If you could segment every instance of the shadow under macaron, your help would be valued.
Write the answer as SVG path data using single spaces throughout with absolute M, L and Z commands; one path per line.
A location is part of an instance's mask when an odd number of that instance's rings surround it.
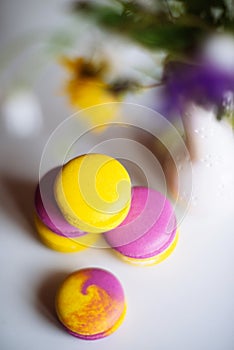
M 44 277 L 39 283 L 35 292 L 36 296 L 35 308 L 38 314 L 50 324 L 58 328 L 63 329 L 63 327 L 60 323 L 57 317 L 55 306 L 55 300 L 57 291 L 61 284 L 70 273 L 72 271 L 52 271 L 44 275 Z
M 35 230 L 34 223 L 33 215 L 34 211 L 34 195 L 36 186 L 36 182 L 30 179 L 24 179 L 11 176 L 6 174 L 2 175 L 0 180 L 3 187 L 3 193 L 1 196 L 1 210 L 9 217 L 10 221 L 12 221 L 18 226 L 24 229 L 24 232 L 37 239 L 37 235 Z

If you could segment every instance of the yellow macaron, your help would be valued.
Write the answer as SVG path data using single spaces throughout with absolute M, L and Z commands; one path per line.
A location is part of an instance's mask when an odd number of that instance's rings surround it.
M 86 248 L 93 246 L 97 239 L 98 238 L 96 234 L 85 234 L 79 237 L 75 238 L 70 238 L 63 236 L 57 234 L 51 230 L 39 219 L 37 215 L 34 215 L 34 221 L 37 232 L 42 242 L 47 246 L 52 249 L 57 251 L 66 253 L 73 252 L 78 252 Z
M 57 203 L 66 220 L 72 225 L 83 231 L 96 233 L 105 232 L 118 226 L 126 217 L 130 208 L 131 200 L 131 181 L 127 171 L 120 162 L 113 158 L 103 154 L 86 154 L 73 159 L 63 166 L 55 181 L 54 190 Z

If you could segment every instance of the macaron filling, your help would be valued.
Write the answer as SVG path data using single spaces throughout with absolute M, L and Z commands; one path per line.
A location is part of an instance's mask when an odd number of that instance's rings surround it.
M 176 234 L 172 243 L 171 243 L 169 247 L 168 247 L 163 251 L 159 254 L 155 254 L 155 255 L 149 258 L 132 258 L 124 255 L 120 253 L 116 250 L 115 252 L 125 261 L 132 264 L 145 266 L 149 266 L 157 264 L 163 261 L 172 254 L 177 245 L 179 237 L 179 233 L 177 231 Z

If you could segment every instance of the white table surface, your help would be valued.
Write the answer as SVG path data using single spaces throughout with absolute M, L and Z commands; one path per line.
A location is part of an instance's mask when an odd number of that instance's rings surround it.
M 156 350 L 192 349 L 232 350 L 234 345 L 234 280 L 233 276 L 234 250 L 234 215 L 207 216 L 187 214 L 180 226 L 180 239 L 176 250 L 167 260 L 156 266 L 145 268 L 128 265 L 120 260 L 108 249 L 90 249 L 80 253 L 62 254 L 50 250 L 40 243 L 32 225 L 33 195 L 38 176 L 39 167 L 42 151 L 49 136 L 55 128 L 69 113 L 64 98 L 54 93 L 59 85 L 61 72 L 51 63 L 40 75 L 35 84 L 35 88 L 42 106 L 43 125 L 36 133 L 21 138 L 6 128 L 5 122 L 1 115 L 0 132 L 1 179 L 0 186 L 0 240 L 1 278 L 0 299 L 1 306 L 0 319 L 0 348 L 4 350 L 54 349 L 58 350 L 93 349 Z M 54 313 L 54 297 L 57 287 L 67 274 L 79 268 L 93 266 L 105 268 L 113 272 L 123 284 L 128 304 L 127 316 L 122 326 L 112 335 L 104 339 L 92 342 L 79 340 L 67 334 L 59 324 Z M 1 31 L 3 27 L 5 41 L 14 36 L 19 32 L 45 22 L 49 27 L 50 21 L 58 21 L 56 8 L 64 1 L 41 2 L 21 0 L 16 3 L 12 0 L 1 3 Z M 150 182 L 155 183 L 153 173 Z

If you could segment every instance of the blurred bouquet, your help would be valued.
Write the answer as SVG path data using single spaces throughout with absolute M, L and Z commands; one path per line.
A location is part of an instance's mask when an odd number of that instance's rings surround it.
M 234 91 L 234 0 L 89 0 L 78 0 L 65 3 L 69 8 L 69 18 L 72 18 L 72 25 L 61 28 L 53 35 L 45 35 L 44 41 L 47 53 L 52 54 L 53 61 L 59 62 L 62 69 L 66 75 L 63 85 L 63 93 L 67 96 L 70 106 L 76 110 L 82 110 L 85 121 L 92 125 L 96 123 L 107 124 L 116 118 L 120 104 L 111 102 L 128 101 L 146 105 L 160 113 L 177 126 L 183 124 L 181 130 L 193 164 L 199 164 L 201 169 L 212 169 L 212 174 L 221 174 L 225 168 L 225 173 L 229 173 L 229 178 L 223 180 L 222 185 L 228 189 L 232 186 L 229 160 L 233 155 Z M 185 168 L 182 158 L 180 168 L 175 170 L 175 163 L 164 154 L 159 156 L 172 193 L 179 193 L 175 179 L 183 175 L 180 170 Z M 31 106 L 26 115 L 34 114 L 39 115 L 37 103 L 27 94 L 16 101 L 21 107 L 30 98 Z M 17 110 L 15 100 L 5 108 L 6 113 Z M 105 104 L 102 114 L 89 107 Z M 15 123 L 18 129 L 23 123 Z M 142 103 L 142 96 L 148 97 Z M 195 178 L 203 178 L 197 173 Z M 211 172 L 208 177 L 208 186 L 211 176 Z
M 145 78 L 151 75 L 151 82 L 148 87 L 164 86 L 162 90 L 165 104 L 161 107 L 166 116 L 181 111 L 186 103 L 191 101 L 205 107 L 215 107 L 215 114 L 218 119 L 227 118 L 233 124 L 234 88 L 234 39 L 231 34 L 234 29 L 234 2 L 226 0 L 190 0 L 186 1 L 182 0 L 140 1 L 114 0 L 105 2 L 89 1 L 76 1 L 73 5 L 73 10 L 78 16 L 82 16 L 88 21 L 92 21 L 98 26 L 113 34 L 108 37 L 110 42 L 115 34 L 134 42 L 143 49 L 148 51 L 149 56 L 153 53 L 163 53 L 163 60 L 155 62 L 155 69 L 150 71 L 144 68 Z M 128 76 L 108 80 L 108 74 L 102 88 L 123 93 L 135 91 L 147 86 L 142 83 L 142 75 L 140 81 L 136 79 L 132 81 Z M 159 76 L 157 65 L 161 64 L 161 76 Z
M 82 108 L 97 102 L 99 103 L 123 98 L 129 94 L 136 94 L 147 89 L 155 92 L 155 98 L 150 106 L 172 121 L 181 116 L 184 129 L 184 138 L 193 163 L 194 191 L 192 202 L 203 209 L 209 207 L 211 203 L 220 203 L 220 194 L 226 203 L 232 202 L 233 175 L 234 168 L 233 159 L 233 136 L 230 132 L 234 122 L 234 0 L 163 0 L 133 1 L 129 0 L 97 1 L 83 1 L 74 1 L 73 10 L 79 19 L 91 22 L 102 30 L 100 37 L 110 43 L 118 37 L 125 43 L 125 48 L 120 52 L 112 46 L 113 53 L 105 56 L 105 63 L 98 67 L 94 63 L 95 55 L 90 59 L 73 57 L 92 69 L 85 72 L 85 81 L 92 81 L 96 86 L 95 98 L 84 101 L 83 97 L 87 88 L 86 82 L 76 90 L 78 81 L 80 81 L 80 67 L 74 84 L 74 69 L 70 78 L 67 91 L 73 104 Z M 186 183 L 188 165 L 178 149 L 179 167 L 172 158 L 165 155 L 163 166 L 169 188 L 179 200 L 190 201 L 184 188 L 178 188 L 178 177 L 185 179 L 181 183 Z M 138 53 L 131 55 L 131 61 L 123 60 L 124 53 L 133 44 L 153 61 L 153 65 L 146 63 L 144 67 L 134 67 L 141 74 L 129 75 L 129 70 L 113 70 L 114 63 L 119 59 L 124 67 L 136 64 Z M 103 46 L 102 39 L 95 46 Z M 93 91 L 90 85 L 89 92 Z M 75 93 L 73 89 L 80 92 Z
M 53 34 L 45 33 L 43 41 L 44 49 L 58 59 L 67 70 L 67 80 L 64 85 L 64 89 L 69 98 L 70 104 L 75 108 L 83 109 L 98 104 L 121 101 L 128 96 L 137 96 L 139 93 L 152 90 L 151 96 L 155 96 L 149 104 L 172 121 L 178 115 L 184 116 L 187 104 L 194 103 L 207 109 L 213 108 L 215 116 L 219 119 L 226 118 L 232 125 L 234 121 L 234 38 L 232 34 L 234 30 L 234 0 L 228 0 L 146 0 L 78 0 L 65 3 L 70 7 L 70 16 L 73 22 L 68 23 Z M 110 110 L 100 121 L 105 123 L 114 118 L 115 111 Z M 38 43 L 38 37 L 30 34 L 29 37 L 14 45 L 14 49 L 30 39 Z M 87 114 L 87 119 L 91 122 L 100 117 Z M 30 77 L 40 69 L 37 69 L 30 73 Z

